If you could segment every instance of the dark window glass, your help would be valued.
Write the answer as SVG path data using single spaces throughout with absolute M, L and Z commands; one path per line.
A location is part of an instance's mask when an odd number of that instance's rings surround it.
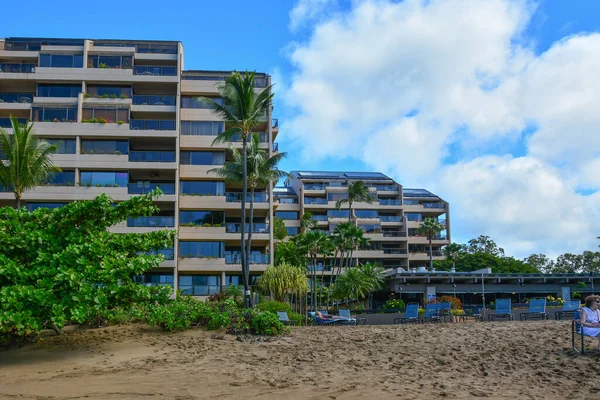
M 50 178 L 46 180 L 47 185 L 60 186 L 74 186 L 75 180 L 75 171 L 64 171 L 58 172 L 53 174 Z
M 33 107 L 33 120 L 37 122 L 58 122 L 77 121 L 77 108 L 57 108 L 37 107 Z
M 420 221 L 424 218 L 422 218 L 422 214 L 418 213 L 405 213 L 405 215 L 408 221 Z
M 129 145 L 128 141 L 120 141 L 98 140 L 81 140 L 81 152 L 84 154 L 128 154 Z
M 298 212 L 290 211 L 279 211 L 275 212 L 275 217 L 280 218 L 286 220 L 294 220 L 298 219 Z
M 179 241 L 179 253 L 180 257 L 193 258 L 207 257 L 218 258 L 222 258 L 224 250 L 224 242 L 207 242 L 191 241 L 193 242 Z
M 224 122 L 193 121 L 181 121 L 181 135 L 197 135 L 216 136 L 224 131 Z
M 288 233 L 288 235 L 297 235 L 299 232 L 299 227 L 286 227 L 286 229 Z
M 222 211 L 180 211 L 180 225 L 193 225 L 202 226 L 206 224 L 213 225 L 220 225 L 224 224 L 225 220 L 225 213 Z
M 327 215 L 328 217 L 337 218 L 348 218 L 349 216 L 349 211 L 347 210 L 329 210 L 327 211 Z
M 81 90 L 81 85 L 54 85 L 38 84 L 38 97 L 77 97 Z
M 183 165 L 220 165 L 224 164 L 225 160 L 225 152 L 219 152 L 197 151 L 181 151 L 180 156 L 180 163 Z
M 357 218 L 378 218 L 378 211 L 376 210 L 354 210 L 354 212 Z
M 86 186 L 104 186 L 108 187 L 112 186 L 119 187 L 126 187 L 128 182 L 128 172 L 118 172 L 112 171 L 108 172 L 98 171 L 81 171 L 81 185 Z
M 181 98 L 181 108 L 204 109 L 212 109 L 211 105 L 199 100 L 195 97 L 186 96 Z M 212 100 L 221 105 L 223 105 L 223 98 L 212 98 Z
M 49 143 L 56 146 L 58 154 L 76 154 L 76 139 L 44 139 Z
M 335 193 L 328 193 L 328 201 L 336 201 L 342 199 L 347 199 L 348 195 L 347 193 L 337 193 L 333 192 Z M 308 190 L 309 188 L 307 187 L 306 189 Z
M 178 287 L 184 295 L 201 296 L 207 296 L 221 291 L 221 275 L 197 275 L 191 276 L 179 275 L 179 283 Z
M 180 190 L 182 194 L 187 195 L 201 195 L 224 196 L 225 186 L 224 182 L 214 182 L 206 181 L 202 182 L 192 181 L 182 181 L 180 184 Z
M 40 67 L 67 68 L 81 68 L 83 63 L 83 55 L 63 54 L 40 54 Z
M 69 203 L 28 203 L 26 207 L 29 212 L 33 211 L 37 209 L 38 208 L 44 208 L 53 209 L 62 207 L 68 204 Z

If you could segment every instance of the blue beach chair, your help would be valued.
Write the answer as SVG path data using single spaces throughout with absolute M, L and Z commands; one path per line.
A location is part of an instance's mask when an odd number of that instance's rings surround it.
M 584 337 L 591 337 L 583 333 L 583 327 L 580 320 L 580 309 L 574 311 L 574 316 L 572 322 L 571 336 L 572 340 L 572 347 L 574 351 L 581 354 L 585 354 Z M 580 344 L 578 349 L 576 343 L 576 337 L 578 334 L 580 337 Z
M 581 307 L 581 303 L 580 300 L 566 300 L 568 301 L 564 301 L 563 305 L 562 310 L 558 311 L 555 312 L 555 319 L 557 320 L 561 320 L 563 316 L 564 317 L 574 317 L 574 313 Z
M 339 319 L 327 319 L 319 318 L 316 313 L 317 312 L 310 312 L 308 313 L 312 320 L 314 326 L 315 325 L 352 325 L 356 323 L 357 322 L 353 319 L 345 319 L 347 318 Z
M 451 303 L 449 302 L 440 302 L 442 303 L 438 303 L 438 309 L 440 318 L 442 318 L 444 323 L 445 321 L 445 316 L 450 316 L 451 314 Z
M 549 318 L 549 314 L 546 311 L 546 298 L 533 298 L 535 299 L 530 299 L 529 304 L 529 310 L 525 313 L 521 313 L 520 320 L 525 320 L 539 318 L 542 320 L 546 320 Z
M 491 314 L 487 317 L 490 321 L 494 321 L 501 318 L 506 318 L 509 320 L 514 320 L 514 316 L 511 311 L 511 298 L 505 299 L 497 299 L 496 302 L 495 314 Z
M 285 325 L 296 325 L 298 321 L 290 320 L 288 315 L 287 312 L 277 312 L 278 318 L 279 316 L 279 321 L 283 323 Z
M 405 313 L 404 317 L 394 318 L 394 324 L 415 323 L 420 323 L 418 314 L 419 306 L 418 303 L 408 303 L 406 307 Z
M 424 317 L 419 320 L 422 322 L 441 322 L 442 320 L 440 316 L 439 309 L 439 305 L 436 303 L 428 303 L 426 306 L 426 312 Z
M 367 320 L 366 318 L 362 318 L 352 317 L 349 309 L 340 309 L 339 311 L 339 315 L 350 320 L 354 320 L 355 321 L 355 325 L 365 325 Z

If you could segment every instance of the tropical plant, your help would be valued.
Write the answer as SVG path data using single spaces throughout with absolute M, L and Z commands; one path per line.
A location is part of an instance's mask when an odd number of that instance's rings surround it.
M 368 296 L 374 291 L 381 289 L 383 287 L 385 280 L 383 269 L 377 265 L 367 263 L 347 270 L 339 276 L 334 285 L 334 296 L 339 299 L 348 299 L 357 300 L 362 299 Z
M 300 223 L 300 228 L 301 233 L 305 233 L 311 231 L 317 227 L 317 221 L 313 219 L 313 214 L 310 212 L 306 212 L 302 215 Z
M 273 233 L 275 241 L 276 239 L 276 244 L 282 241 L 287 237 L 288 233 L 284 220 L 281 218 L 274 218 L 274 228 Z
M 324 232 L 318 231 L 311 231 L 304 234 L 301 238 L 301 247 L 304 248 L 308 256 L 311 260 L 311 281 L 312 305 L 315 310 L 317 305 L 316 289 L 317 285 L 316 272 L 317 255 L 326 255 L 330 253 L 332 247 L 330 239 Z
M 212 98 L 200 97 L 198 99 L 209 106 L 225 123 L 227 129 L 214 139 L 213 145 L 232 141 L 238 135 L 242 140 L 242 186 L 240 239 L 242 272 L 244 288 L 246 295 L 249 291 L 249 271 L 248 258 L 244 250 L 245 238 L 245 228 L 246 214 L 245 205 L 247 193 L 247 179 L 248 175 L 247 164 L 247 144 L 250 133 L 260 125 L 265 123 L 268 110 L 272 103 L 273 96 L 271 84 L 257 94 L 255 90 L 255 73 L 246 71 L 243 76 L 235 70 L 219 88 L 223 104 L 216 102 Z M 249 296 L 245 295 L 245 307 L 251 306 Z
M 275 253 L 275 265 L 277 266 L 282 264 L 287 263 L 300 266 L 301 265 L 305 266 L 307 263 L 307 253 L 303 246 L 302 247 L 303 236 L 299 235 L 286 242 L 282 242 L 277 245 Z
M 277 266 L 269 266 L 258 281 L 259 288 L 264 292 L 271 295 L 277 301 L 283 302 L 286 301 L 286 296 L 291 293 L 307 293 L 308 287 L 305 271 L 302 268 L 288 264 L 284 264 Z
M 462 255 L 466 252 L 465 247 L 466 246 L 456 243 L 451 243 L 444 247 L 442 251 L 444 255 L 452 261 L 452 266 L 454 270 L 455 268 L 455 261 Z
M 375 200 L 369 193 L 368 186 L 364 182 L 359 180 L 360 181 L 351 182 L 348 186 L 348 194 L 347 198 L 343 198 L 336 201 L 335 205 L 336 209 L 340 209 L 343 204 L 347 203 L 349 213 L 348 218 L 348 222 L 352 222 L 352 207 L 354 202 L 362 202 L 371 203 Z
M 39 185 L 54 173 L 61 170 L 52 163 L 51 155 L 57 151 L 57 147 L 37 138 L 33 131 L 33 123 L 21 125 L 15 117 L 10 117 L 13 135 L 0 128 L 0 154 L 4 154 L 5 160 L 0 160 L 0 185 L 12 190 L 14 194 L 17 208 L 21 207 L 21 199 L 24 191 Z
M 433 264 L 432 241 L 437 234 L 445 229 L 445 226 L 437 221 L 436 219 L 432 218 L 425 218 L 417 230 L 417 233 L 426 236 L 429 241 L 429 246 L 430 266 L 431 270 L 433 268 Z

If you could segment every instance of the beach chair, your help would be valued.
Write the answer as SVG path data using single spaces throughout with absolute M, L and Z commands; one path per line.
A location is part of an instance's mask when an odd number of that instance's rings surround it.
M 561 317 L 566 317 L 573 318 L 574 316 L 575 311 L 577 311 L 581 306 L 581 304 L 580 300 L 566 300 L 568 301 L 564 301 L 563 305 L 562 310 L 558 311 L 555 312 L 555 320 L 560 320 L 563 318 Z
M 277 312 L 278 318 L 279 316 L 279 321 L 283 323 L 285 325 L 296 325 L 298 321 L 290 320 L 288 315 L 287 312 Z
M 316 313 L 317 312 L 310 312 L 307 314 L 311 317 L 313 326 L 314 325 L 318 325 L 322 326 L 331 325 L 352 325 L 356 323 L 356 321 L 352 319 L 323 319 L 318 317 Z
M 576 309 L 573 314 L 574 314 L 572 322 L 571 336 L 572 340 L 572 347 L 574 351 L 581 354 L 585 354 L 584 337 L 592 337 L 583 333 L 583 327 L 580 321 L 580 309 Z M 577 346 L 576 341 L 576 336 L 580 336 L 580 342 Z
M 546 311 L 546 298 L 534 298 L 529 300 L 529 308 L 528 312 L 520 314 L 520 321 L 531 319 L 539 318 L 542 320 L 546 320 L 549 318 L 549 314 Z
M 362 318 L 352 317 L 349 309 L 340 309 L 339 311 L 339 315 L 342 317 L 350 319 L 353 319 L 357 322 L 354 324 L 359 325 L 365 325 L 367 320 L 366 318 Z
M 440 318 L 445 322 L 446 322 L 446 316 L 451 316 L 451 303 L 449 302 L 442 302 L 438 303 L 438 309 Z
M 419 303 L 407 303 L 404 317 L 394 318 L 394 324 L 415 323 L 419 323 L 419 315 L 418 317 Z
M 483 320 L 483 316 L 482 309 L 479 307 L 475 306 L 471 306 L 469 307 L 465 307 L 463 310 L 464 314 L 459 317 L 461 321 L 465 322 L 468 321 L 468 318 L 474 318 L 476 322 L 482 321 Z
M 514 316 L 511 311 L 511 298 L 505 299 L 497 299 L 496 301 L 495 314 L 491 314 L 487 317 L 490 321 L 494 321 L 501 318 L 506 318 L 509 320 L 514 320 Z
M 420 319 L 420 322 L 424 323 L 427 322 L 442 322 L 442 318 L 440 317 L 438 305 L 437 303 L 428 303 L 426 306 L 426 311 L 425 316 Z

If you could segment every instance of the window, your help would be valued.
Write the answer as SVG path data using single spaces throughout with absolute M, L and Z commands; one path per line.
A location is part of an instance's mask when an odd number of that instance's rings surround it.
M 366 233 L 380 233 L 381 231 L 381 226 L 377 224 L 359 224 L 358 227 L 364 231 Z
M 183 258 L 198 258 L 202 257 L 223 258 L 224 246 L 224 242 L 217 242 L 183 241 L 179 241 L 179 256 Z
M 299 227 L 286 227 L 286 229 L 288 233 L 288 235 L 297 235 L 299 232 Z
M 69 203 L 32 203 L 28 202 L 26 207 L 29 212 L 33 211 L 39 208 L 44 208 L 53 209 L 62 207 L 68 204 Z
M 349 216 L 349 211 L 347 210 L 328 210 L 327 212 L 327 216 L 333 218 L 348 218 Z
M 174 248 L 165 248 L 167 249 L 152 250 L 145 253 L 145 254 L 150 255 L 162 254 L 163 255 L 165 260 L 174 260 Z
M 225 161 L 225 152 L 196 151 L 180 151 L 180 163 L 183 165 L 223 165 Z
M 182 181 L 180 184 L 180 190 L 183 195 L 202 195 L 223 196 L 225 191 L 225 182 L 216 182 L 204 181 L 200 182 L 196 181 Z
M 57 154 L 76 154 L 76 139 L 45 139 L 49 144 L 57 146 Z
M 405 213 L 405 215 L 408 221 L 420 221 L 424 218 L 422 218 L 422 214 L 418 213 Z
M 204 109 L 211 109 L 212 107 L 206 103 L 199 100 L 195 97 L 187 96 L 183 96 L 181 100 L 181 108 Z M 223 105 L 223 98 L 212 98 L 212 100 L 221 105 Z
M 133 277 L 133 281 L 141 284 L 147 286 L 167 285 L 172 286 L 174 285 L 174 278 L 173 274 L 158 274 L 146 273 L 148 274 Z
M 76 98 L 81 91 L 82 93 L 81 85 L 56 85 L 38 84 L 37 93 L 37 97 L 51 97 L 72 98 Z
M 297 220 L 298 218 L 298 212 L 290 211 L 279 211 L 275 212 L 275 217 L 280 218 L 286 220 Z
M 277 199 L 280 203 L 281 204 L 296 204 L 298 203 L 298 199 L 297 198 L 287 197 L 280 197 Z
M 111 98 L 132 98 L 132 90 L 131 86 L 87 86 L 87 94 L 92 97 Z
M 66 68 L 83 68 L 83 54 L 40 54 L 39 65 L 41 67 Z
M 343 199 L 347 199 L 348 195 L 347 193 L 339 193 L 335 192 L 333 193 L 328 193 L 328 201 L 337 201 Z
M 77 108 L 62 108 L 40 107 L 33 107 L 33 120 L 37 122 L 77 122 Z
M 101 119 L 105 122 L 122 122 L 129 122 L 129 108 L 91 108 L 83 108 L 82 122 L 97 122 L 93 120 Z
M 206 224 L 213 225 L 222 225 L 225 221 L 225 213 L 222 211 L 180 211 L 180 216 L 179 220 L 181 225 L 202 226 Z
M 221 275 L 196 275 L 192 276 L 180 275 L 178 288 L 181 290 L 183 295 L 202 296 L 207 296 L 221 291 Z
M 55 173 L 45 181 L 47 185 L 56 186 L 74 186 L 75 180 L 75 171 L 64 171 Z
M 224 122 L 193 121 L 181 121 L 181 135 L 195 135 L 216 136 L 224 131 Z
M 354 210 L 355 214 L 357 218 L 378 218 L 378 211 L 376 210 Z
M 128 154 L 129 146 L 129 142 L 125 140 L 123 141 L 97 140 L 81 140 L 81 154 Z
M 89 55 L 87 63 L 88 68 L 105 68 L 128 69 L 132 69 L 132 56 L 116 55 Z
M 81 182 L 80 182 L 82 186 L 104 186 L 108 187 L 112 186 L 117 187 L 126 187 L 128 182 L 128 172 L 118 172 L 112 171 L 108 172 L 98 171 L 82 171 L 81 174 Z

